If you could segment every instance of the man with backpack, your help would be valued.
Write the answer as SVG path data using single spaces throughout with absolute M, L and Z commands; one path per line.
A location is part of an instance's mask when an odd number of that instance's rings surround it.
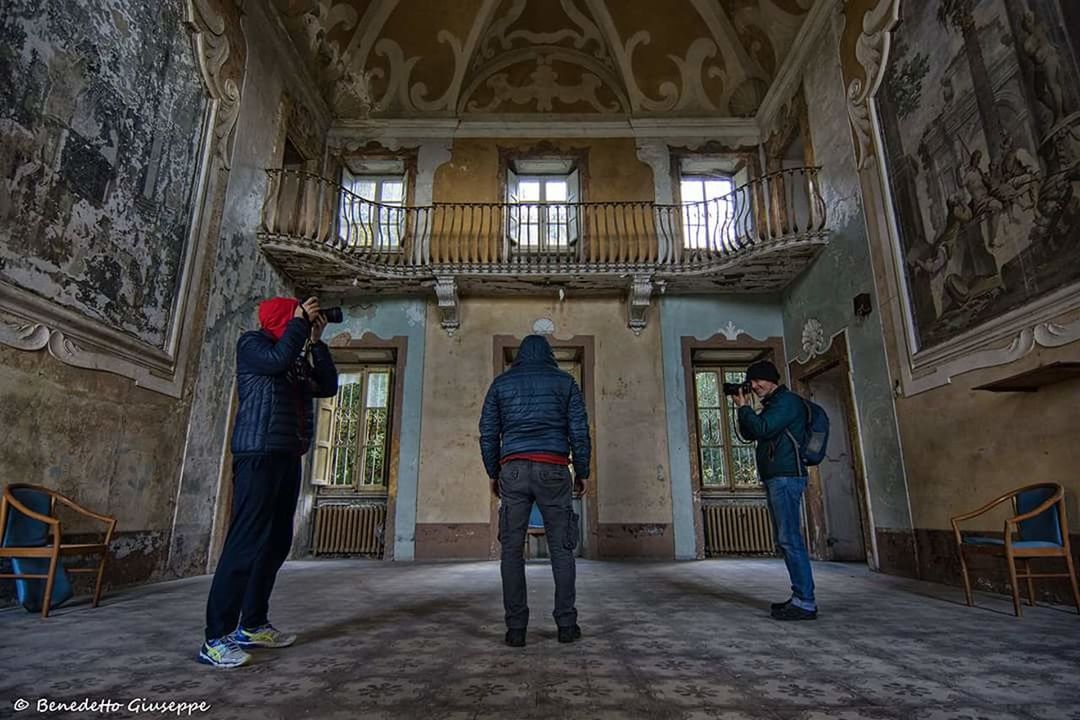
M 757 414 L 751 406 L 749 397 L 744 391 L 734 396 L 740 434 L 744 439 L 756 441 L 756 462 L 760 478 L 765 486 L 777 543 L 781 550 L 792 585 L 792 596 L 787 601 L 770 606 L 773 619 L 788 621 L 817 619 L 817 608 L 814 597 L 814 584 L 808 552 L 801 528 L 801 503 L 807 484 L 807 465 L 803 448 L 811 437 L 811 422 L 812 410 L 810 404 L 781 384 L 779 372 L 773 363 L 765 360 L 752 363 L 746 371 L 746 381 L 762 403 L 762 410 Z M 822 438 L 821 452 L 825 446 Z

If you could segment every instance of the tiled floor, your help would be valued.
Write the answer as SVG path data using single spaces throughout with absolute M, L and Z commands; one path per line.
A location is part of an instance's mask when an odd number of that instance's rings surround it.
M 260 652 L 251 667 L 223 672 L 195 664 L 209 577 L 167 583 L 109 596 L 97 610 L 81 605 L 62 609 L 45 622 L 20 610 L 0 611 L 0 717 L 176 717 L 127 710 L 131 699 L 208 702 L 212 707 L 191 717 L 226 719 L 479 718 L 908 718 L 916 720 L 1027 718 L 1080 720 L 1080 616 L 1064 608 L 1037 607 L 1017 621 L 1006 598 L 982 594 L 977 609 L 963 607 L 959 590 L 868 573 L 864 568 L 825 564 L 815 565 L 822 616 L 816 623 L 777 623 L 768 617 L 767 604 L 785 596 L 786 576 L 779 561 L 732 560 L 674 564 L 580 563 L 578 603 L 585 639 L 576 645 L 558 645 L 550 616 L 552 583 L 546 564 L 528 566 L 533 623 L 525 650 L 503 646 L 498 564 L 392 564 L 340 561 L 290 563 L 279 578 L 271 615 L 278 626 L 301 633 L 301 642 L 287 650 Z M 56 701 L 107 699 L 123 706 L 113 713 L 36 712 L 41 698 Z M 31 705 L 17 713 L 12 705 L 20 697 Z

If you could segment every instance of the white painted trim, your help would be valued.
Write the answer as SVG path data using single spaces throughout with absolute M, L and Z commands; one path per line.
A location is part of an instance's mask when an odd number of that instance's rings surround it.
M 840 6 L 840 0 L 817 0 L 804 20 L 795 41 L 784 60 L 755 115 L 762 137 L 767 137 L 772 131 L 777 120 L 782 114 L 782 109 L 788 102 L 800 84 L 810 56 L 819 38 L 829 27 L 829 21 Z
M 757 145 L 761 136 L 756 119 L 720 117 L 647 118 L 601 119 L 577 115 L 560 115 L 538 121 L 536 114 L 522 115 L 499 115 L 497 119 L 482 116 L 476 119 L 434 118 L 338 120 L 330 126 L 328 142 L 332 144 L 349 140 L 388 137 L 415 139 L 479 138 L 526 138 L 587 137 L 598 138 L 631 137 L 643 139 L 678 139 L 695 138 L 728 140 L 734 145 Z

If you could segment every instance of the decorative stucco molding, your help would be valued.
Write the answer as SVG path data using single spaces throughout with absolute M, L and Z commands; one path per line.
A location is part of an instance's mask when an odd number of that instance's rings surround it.
M 440 314 L 441 325 L 451 338 L 460 326 L 460 307 L 456 279 L 452 276 L 437 276 L 434 286 L 437 300 L 437 307 Z
M 225 17 L 214 7 L 211 0 L 187 0 L 185 10 L 185 21 L 190 30 L 196 59 L 211 99 L 217 103 L 214 125 L 215 153 L 226 170 L 230 168 L 235 130 L 240 108 L 241 93 L 237 80 L 222 71 L 230 56 L 230 45 Z
M 553 319 L 546 317 L 542 317 L 536 319 L 532 325 L 532 333 L 540 335 L 555 335 L 556 329 Z
M 129 377 L 135 381 L 138 386 L 171 395 L 176 395 L 170 379 L 155 375 L 149 367 L 134 365 L 124 357 L 124 349 L 114 345 L 106 346 L 103 351 L 68 335 L 63 331 L 40 322 L 0 310 L 0 343 L 19 350 L 34 352 L 47 349 L 51 356 L 68 365 L 81 368 L 108 372 Z
M 796 362 L 803 364 L 828 352 L 832 344 L 834 336 L 827 337 L 822 323 L 818 319 L 810 317 L 804 321 L 801 338 L 802 353 L 795 358 Z
M 930 370 L 921 373 L 904 366 L 899 389 L 903 395 L 909 396 L 948 384 L 954 376 L 974 370 L 1008 364 L 1017 361 L 1041 346 L 1049 348 L 1058 347 L 1080 340 L 1080 318 L 1072 322 L 1061 324 L 1051 321 L 1041 321 L 1022 329 L 1005 345 L 970 352 L 935 366 Z
M 865 75 L 865 79 L 855 78 L 849 83 L 847 91 L 848 112 L 855 139 L 856 162 L 859 169 L 863 169 L 870 154 L 872 127 L 870 101 L 882 82 L 891 40 L 891 30 L 899 19 L 899 0 L 879 0 L 878 4 L 863 16 L 862 29 L 855 46 L 855 56 Z

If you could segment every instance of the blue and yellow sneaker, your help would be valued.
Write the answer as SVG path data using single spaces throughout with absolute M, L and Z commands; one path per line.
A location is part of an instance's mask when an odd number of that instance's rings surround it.
M 297 639 L 297 635 L 284 633 L 276 629 L 270 623 L 257 628 L 251 629 L 239 628 L 228 637 L 240 648 L 283 648 L 292 645 Z
M 232 635 L 217 639 L 206 641 L 199 652 L 198 662 L 216 667 L 229 668 L 242 666 L 250 661 L 251 655 L 243 651 L 232 639 Z

